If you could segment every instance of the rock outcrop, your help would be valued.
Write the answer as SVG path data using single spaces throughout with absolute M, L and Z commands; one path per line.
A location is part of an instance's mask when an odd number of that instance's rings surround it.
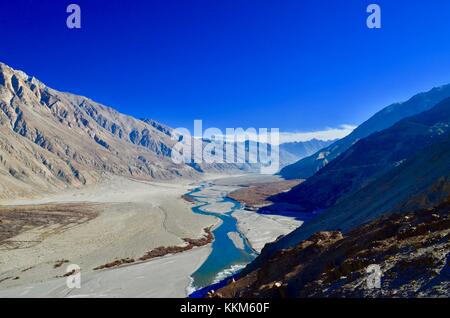
M 256 268 L 214 293 L 209 297 L 276 298 L 333 297 L 450 297 L 450 200 L 436 208 L 407 213 L 395 213 L 354 229 L 345 235 L 338 231 L 319 232 L 291 248 L 280 250 L 264 261 Z M 375 283 L 379 276 L 380 287 Z M 373 272 L 379 268 L 379 273 Z

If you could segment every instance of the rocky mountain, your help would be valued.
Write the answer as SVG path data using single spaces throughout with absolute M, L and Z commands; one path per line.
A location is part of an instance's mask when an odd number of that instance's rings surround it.
M 344 297 L 348 298 L 363 297 L 450 297 L 450 284 L 450 201 L 448 196 L 446 202 L 435 208 L 412 212 L 394 213 L 358 227 L 345 234 L 338 231 L 318 232 L 290 248 L 279 250 L 255 268 L 213 293 L 208 297 L 223 298 L 293 298 Z M 379 273 L 375 273 L 373 269 L 379 269 Z
M 13 69 L 4 64 L 0 65 L 0 197 L 21 196 L 49 190 L 63 189 L 69 186 L 80 186 L 96 182 L 107 175 L 117 175 L 149 179 L 168 179 L 181 176 L 194 177 L 199 173 L 187 165 L 175 165 L 170 158 L 172 146 L 177 140 L 170 137 L 173 130 L 155 121 L 141 121 L 125 115 L 82 96 L 59 92 L 48 87 L 37 79 L 22 72 Z
M 352 146 L 357 141 L 368 136 L 373 133 L 386 129 L 402 119 L 419 113 L 429 109 L 446 98 L 450 97 L 450 84 L 435 88 L 427 92 L 416 95 L 406 102 L 393 104 L 385 108 L 376 114 L 357 128 L 348 136 L 317 152 L 312 155 L 282 169 L 280 175 L 287 179 L 306 179 L 310 177 Z
M 409 159 L 414 160 L 414 156 L 419 156 L 427 147 L 448 139 L 450 131 L 450 99 L 446 99 L 431 109 L 417 115 L 403 119 L 389 128 L 369 136 L 360 140 L 318 172 L 303 183 L 286 193 L 280 194 L 272 200 L 283 205 L 289 204 L 289 208 L 307 212 L 326 209 L 337 204 L 342 197 L 366 187 L 372 182 L 393 169 L 399 168 L 410 163 Z
M 345 233 L 358 226 L 387 214 L 394 212 L 399 213 L 434 207 L 444 202 L 450 196 L 450 137 L 448 133 L 445 139 L 426 148 L 421 152 L 356 191 L 348 193 L 334 205 L 320 213 L 301 227 L 288 235 L 268 249 L 267 253 L 271 248 L 282 248 L 294 245 L 319 231 L 328 230 L 339 230 Z
M 170 127 L 152 119 L 137 119 L 120 113 L 113 109 L 95 102 L 88 98 L 58 91 L 47 86 L 37 79 L 0 62 L 0 198 L 7 198 L 19 196 L 28 196 L 48 191 L 52 191 L 95 183 L 110 175 L 115 175 L 152 180 L 164 180 L 181 177 L 195 178 L 206 172 L 234 173 L 241 172 L 256 172 L 259 166 L 247 163 L 199 164 L 188 162 L 184 164 L 175 164 L 171 158 L 173 146 L 183 138 Z M 299 159 L 304 154 L 318 149 L 327 142 L 313 141 L 288 146 L 294 153 L 281 149 L 280 154 L 282 164 L 289 164 Z M 202 146 L 206 147 L 209 141 L 204 141 Z
M 287 166 L 324 148 L 333 143 L 335 141 L 327 141 L 312 139 L 312 140 L 301 142 L 293 142 L 281 143 L 279 146 L 279 154 L 280 168 Z M 258 157 L 258 152 L 261 147 L 266 148 L 269 154 L 271 150 L 271 146 L 266 143 L 258 143 L 254 142 L 252 146 L 249 141 L 242 143 L 238 143 L 235 145 L 236 153 L 244 153 L 246 157 L 247 162 L 250 154 L 254 157 Z M 252 165 L 255 170 L 260 167 L 258 165 Z

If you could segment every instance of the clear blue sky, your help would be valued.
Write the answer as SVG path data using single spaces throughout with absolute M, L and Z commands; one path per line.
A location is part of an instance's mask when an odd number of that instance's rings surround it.
M 133 0 L 16 0 L 0 2 L 0 61 L 33 75 L 56 89 L 84 95 L 131 115 L 156 119 L 175 127 L 191 127 L 194 119 L 204 119 L 205 125 L 220 127 L 278 127 L 285 131 L 310 131 L 347 124 L 359 124 L 382 107 L 437 85 L 450 83 L 450 0 L 351 0 Z M 80 4 L 82 11 L 82 30 L 70 30 L 65 27 L 66 7 L 70 3 Z M 366 6 L 371 3 L 381 4 L 383 26 L 381 30 L 366 29 Z

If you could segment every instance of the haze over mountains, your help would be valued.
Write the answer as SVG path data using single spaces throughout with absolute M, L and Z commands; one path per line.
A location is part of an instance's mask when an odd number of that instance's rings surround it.
M 295 160 L 296 157 L 302 159 L 312 155 L 318 151 L 332 144 L 338 140 L 332 140 L 326 141 L 317 139 L 313 139 L 305 142 L 294 142 L 284 143 L 280 145 L 280 155 L 285 156 L 284 158 L 281 158 L 282 166 L 286 164 L 291 164 L 295 162 L 300 159 Z
M 171 159 L 172 148 L 179 138 L 172 128 L 151 119 L 138 120 L 81 96 L 60 92 L 48 87 L 37 79 L 0 63 L 0 180 L 0 197 L 26 196 L 44 192 L 95 183 L 109 175 L 117 175 L 143 179 L 154 179 L 158 180 L 171 179 L 179 177 L 196 178 L 205 172 L 225 172 L 250 171 L 257 168 L 248 164 L 175 164 Z M 314 140 L 310 142 L 290 144 L 289 150 L 281 150 L 280 156 L 283 164 L 289 164 L 320 149 L 330 143 Z
M 294 163 L 300 159 L 309 156 L 317 151 L 326 147 L 333 143 L 336 140 L 330 140 L 326 141 L 315 139 L 302 142 L 290 142 L 279 144 L 279 161 L 280 169 Z M 234 145 L 236 156 L 245 161 L 246 162 L 252 162 L 251 158 L 258 158 L 258 164 L 248 164 L 249 169 L 256 171 L 260 168 L 260 162 L 266 162 L 268 158 L 264 158 L 265 156 L 260 157 L 260 150 L 264 155 L 266 148 L 269 157 L 272 148 L 270 144 L 259 142 L 251 142 L 248 141 L 244 142 L 238 142 Z M 226 153 L 225 145 L 223 152 Z

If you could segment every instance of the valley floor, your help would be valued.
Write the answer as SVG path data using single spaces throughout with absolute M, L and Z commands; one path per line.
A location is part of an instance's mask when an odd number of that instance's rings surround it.
M 259 253 L 266 244 L 275 241 L 279 236 L 288 234 L 303 224 L 303 222 L 292 217 L 279 215 L 261 214 L 256 212 L 255 206 L 260 205 L 262 206 L 266 199 L 272 195 L 286 190 L 286 188 L 292 187 L 299 183 L 298 181 L 284 181 L 278 176 L 264 175 L 246 175 L 237 177 L 224 178 L 214 181 L 214 191 L 222 192 L 227 196 L 244 204 L 246 207 L 233 212 L 233 216 L 238 222 L 238 230 L 246 237 L 253 249 Z M 244 200 L 239 194 L 244 193 L 251 192 L 255 189 L 260 189 L 267 188 L 274 192 L 259 193 L 256 197 L 246 196 Z M 214 193 L 209 193 L 208 198 L 214 198 Z M 210 209 L 216 209 L 215 205 L 210 205 Z M 247 199 L 256 204 L 248 204 Z M 288 184 L 281 187 L 279 187 L 284 182 Z
M 195 186 L 186 181 L 171 183 L 145 182 L 115 177 L 102 184 L 66 192 L 41 198 L 0 201 L 0 297 L 185 297 L 190 283 L 190 277 L 203 263 L 211 253 L 211 244 L 206 240 L 208 229 L 219 224 L 219 219 L 212 216 L 194 214 L 191 209 L 193 205 L 182 197 Z M 286 234 L 299 225 L 298 221 L 286 217 L 266 216 L 241 210 L 234 215 L 238 220 L 240 230 L 256 250 L 260 250 L 265 244 L 274 240 L 281 234 Z M 272 177 L 244 176 L 219 179 L 211 182 L 213 186 L 203 193 L 205 201 L 211 201 L 211 207 L 217 214 L 229 208 L 216 201 L 218 196 L 222 196 L 250 182 L 273 180 Z M 75 263 L 81 268 L 82 288 L 78 290 L 67 290 L 65 277 L 67 266 Z M 185 246 L 192 241 L 194 248 L 150 260 L 144 257 L 151 252 L 152 258 L 166 254 L 166 249 Z M 116 263 L 123 266 L 110 269 Z M 107 269 L 93 270 L 106 265 Z
M 186 290 L 190 283 L 190 276 L 206 259 L 210 252 L 210 246 L 198 248 L 179 254 L 164 257 L 148 262 L 97 272 L 90 272 L 81 276 L 81 289 L 67 289 L 65 277 L 27 286 L 21 286 L 5 289 L 0 289 L 0 298 L 14 298 L 18 297 L 33 298 L 85 298 L 89 297 L 100 298 L 116 298 L 120 297 L 133 298 L 186 298 Z
M 158 247 L 179 246 L 187 243 L 182 238 L 198 239 L 205 235 L 204 229 L 216 224 L 217 220 L 212 217 L 195 215 L 191 210 L 191 206 L 180 197 L 189 190 L 188 182 L 173 184 L 149 183 L 120 178 L 114 178 L 103 184 L 32 200 L 14 200 L 1 202 L 0 219 L 0 229 L 8 233 L 13 228 L 21 227 L 13 237 L 4 236 L 0 243 L 0 289 L 35 284 L 54 279 L 64 275 L 68 264 L 78 264 L 84 274 L 94 272 L 94 268 L 122 259 L 138 259 L 150 251 Z M 155 286 L 160 287 L 178 285 L 172 291 L 173 296 L 183 295 L 189 283 L 189 276 L 196 268 L 201 260 L 209 254 L 207 246 L 182 256 L 182 261 L 178 262 L 180 255 L 175 255 L 172 261 L 168 258 L 163 262 L 172 262 L 173 275 L 161 275 L 158 270 L 152 271 L 155 278 Z M 54 218 L 51 210 L 44 214 L 41 207 L 51 208 L 63 206 L 58 210 L 67 211 L 67 205 L 76 205 L 82 210 L 91 210 L 90 214 L 77 218 L 73 215 L 69 216 L 74 220 L 72 224 L 62 223 L 58 218 Z M 32 207 L 44 215 L 34 222 L 22 224 L 11 215 L 23 216 L 23 211 L 29 211 Z M 159 267 L 155 265 L 139 265 L 141 269 Z M 24 217 L 29 221 L 31 215 L 36 219 L 36 212 Z M 21 206 L 21 214 L 14 213 Z M 165 276 L 165 283 L 157 281 Z M 184 276 L 182 284 L 179 280 L 180 275 Z M 103 271 L 95 271 L 94 277 Z M 96 215 L 90 219 L 91 213 Z M 42 291 L 45 296 L 47 291 Z M 169 270 L 163 266 L 165 271 Z

